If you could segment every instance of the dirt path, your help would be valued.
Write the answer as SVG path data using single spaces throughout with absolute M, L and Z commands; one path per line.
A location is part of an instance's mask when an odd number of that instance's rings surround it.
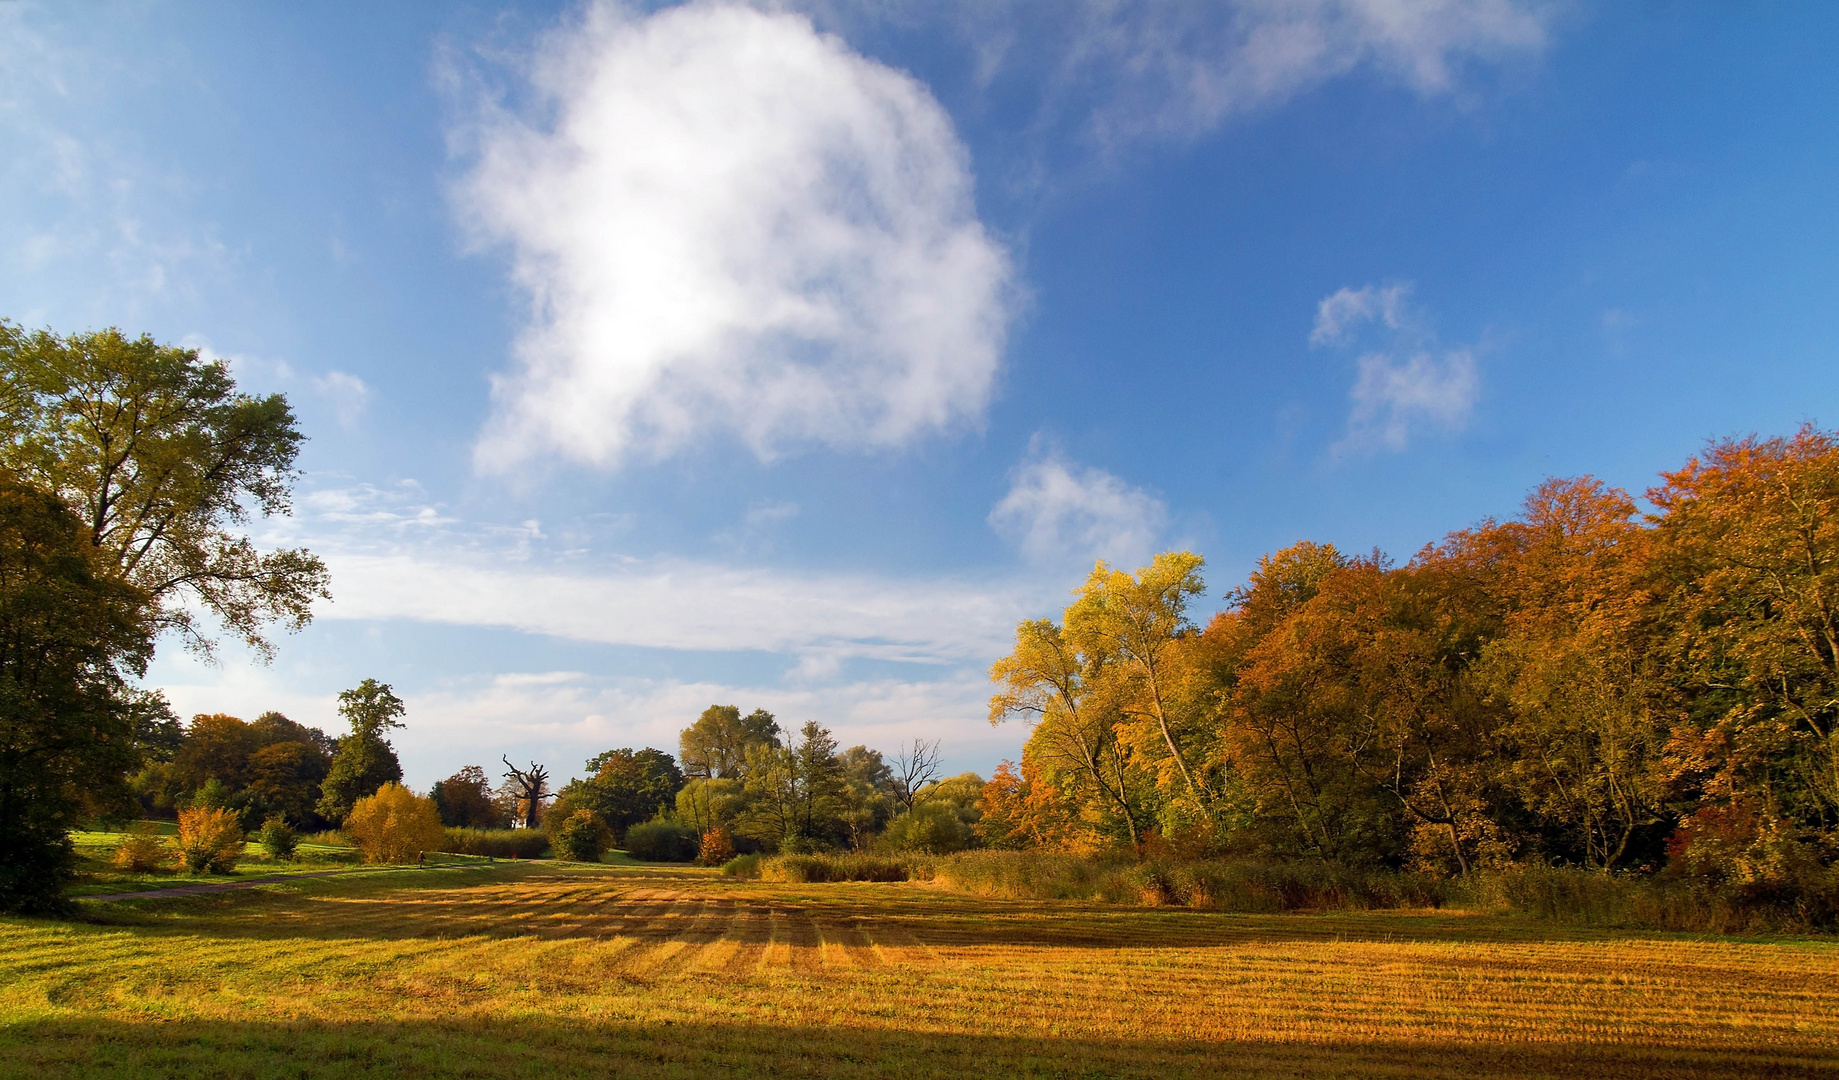
M 239 881 L 206 883 L 142 891 L 70 897 L 76 901 L 114 901 L 205 894 L 247 889 L 263 885 L 345 874 L 386 872 L 392 870 L 438 869 L 440 867 L 375 867 L 353 868 L 294 874 L 276 875 Z

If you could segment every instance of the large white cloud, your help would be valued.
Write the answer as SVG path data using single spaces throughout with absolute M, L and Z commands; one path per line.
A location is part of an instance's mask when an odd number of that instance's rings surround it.
M 516 367 L 495 383 L 493 415 L 476 450 L 477 465 L 492 472 L 548 451 L 597 466 L 670 452 L 712 431 L 736 434 L 762 456 L 813 443 L 845 448 L 886 447 L 981 418 L 991 392 L 1009 317 L 1010 259 L 976 217 L 968 158 L 946 114 L 923 85 L 815 31 L 805 17 L 697 3 L 645 16 L 603 3 L 540 44 L 527 69 L 532 101 L 517 111 L 487 101 L 464 134 L 472 157 L 458 196 L 463 215 L 482 240 L 509 246 L 515 280 L 532 298 L 530 319 L 516 344 Z

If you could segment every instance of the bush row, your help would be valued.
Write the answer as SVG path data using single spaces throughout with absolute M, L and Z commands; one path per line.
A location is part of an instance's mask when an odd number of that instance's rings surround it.
M 447 826 L 444 830 L 444 850 L 451 853 L 502 858 L 530 859 L 543 857 L 549 850 L 549 838 L 539 829 L 483 829 Z
M 915 874 L 915 868 L 924 866 L 930 861 L 911 857 L 858 854 L 834 854 L 830 855 L 783 855 L 756 860 L 757 875 L 761 881 L 799 883 L 864 881 L 875 882 L 907 881 L 915 877 L 924 877 L 924 873 Z

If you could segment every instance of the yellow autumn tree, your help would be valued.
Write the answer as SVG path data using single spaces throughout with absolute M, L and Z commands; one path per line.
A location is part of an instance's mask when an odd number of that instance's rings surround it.
M 362 852 L 366 862 L 376 864 L 412 862 L 422 853 L 440 850 L 445 834 L 433 799 L 417 796 L 399 784 L 389 783 L 370 796 L 357 800 L 345 823 L 345 830 Z

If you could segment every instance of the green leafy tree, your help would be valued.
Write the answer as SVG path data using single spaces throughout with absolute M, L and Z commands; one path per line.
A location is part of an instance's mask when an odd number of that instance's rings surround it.
M 81 520 L 55 494 L 0 476 L 0 910 L 53 912 L 63 907 L 62 890 L 72 872 L 74 854 L 67 833 L 87 808 L 125 788 L 125 776 L 137 763 L 135 708 L 124 679 L 142 672 L 152 649 L 146 592 L 119 579 L 89 543 Z
M 683 771 L 688 777 L 708 779 L 740 779 L 746 772 L 749 749 L 756 746 L 779 746 L 781 732 L 772 713 L 758 708 L 743 718 L 736 706 L 711 705 L 680 737 L 680 751 Z
M 175 631 L 193 648 L 209 654 L 214 643 L 197 625 L 197 613 L 208 611 L 259 654 L 273 653 L 263 630 L 273 622 L 295 631 L 310 620 L 312 601 L 328 597 L 327 572 L 319 559 L 303 549 L 260 552 L 240 530 L 252 512 L 265 516 L 289 513 L 295 459 L 303 437 L 283 395 L 256 397 L 238 392 L 226 364 L 202 360 L 197 351 L 161 345 L 148 336 L 131 339 L 114 329 L 62 336 L 46 331 L 29 332 L 0 319 L 0 464 L 59 496 L 79 512 L 86 540 L 113 562 L 120 575 L 147 593 L 157 629 Z
M 358 800 L 369 796 L 387 784 L 400 782 L 402 775 L 400 763 L 384 735 L 390 730 L 404 727 L 400 719 L 406 712 L 406 705 L 394 695 L 390 686 L 368 677 L 356 688 L 341 692 L 339 710 L 351 726 L 351 733 L 341 740 L 323 785 L 317 812 L 329 820 L 342 823 Z
M 742 781 L 732 779 L 712 779 L 690 778 L 677 794 L 675 804 L 678 818 L 702 833 L 721 828 L 733 822 L 745 809 L 747 802 Z
M 672 756 L 652 748 L 635 751 L 625 747 L 600 754 L 586 763 L 591 776 L 565 786 L 548 816 L 560 826 L 578 809 L 591 809 L 622 841 L 629 828 L 673 807 L 684 779 Z
M 841 837 L 844 829 L 840 819 L 845 778 L 843 764 L 838 760 L 836 742 L 827 729 L 811 721 L 801 727 L 799 743 L 786 748 L 755 743 L 748 751 L 746 788 L 750 806 L 737 826 L 737 831 L 768 846 L 778 845 L 782 850 L 804 850 L 818 847 Z

